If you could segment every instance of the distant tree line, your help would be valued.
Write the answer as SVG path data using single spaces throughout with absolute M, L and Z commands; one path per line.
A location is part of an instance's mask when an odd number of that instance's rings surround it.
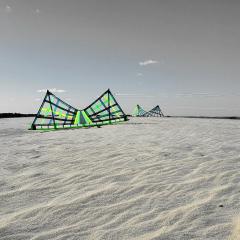
M 27 117 L 33 117 L 36 115 L 34 114 L 28 114 L 14 113 L 0 113 L 0 118 L 12 118 Z
M 227 119 L 240 120 L 240 117 L 234 116 L 230 116 L 216 117 L 200 116 L 168 116 L 168 115 L 164 117 L 179 118 L 194 118 L 211 119 Z M 35 114 L 30 114 L 14 113 L 0 113 L 0 118 L 12 118 L 29 117 L 34 117 L 37 115 Z M 133 116 L 129 114 L 127 116 L 131 117 Z

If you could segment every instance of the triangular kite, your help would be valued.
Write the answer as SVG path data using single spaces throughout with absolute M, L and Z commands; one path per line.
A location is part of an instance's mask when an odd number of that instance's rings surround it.
M 48 90 L 36 116 L 31 126 L 31 130 L 57 129 L 66 128 L 86 127 L 95 126 L 99 126 L 103 125 L 116 123 L 122 121 L 128 121 L 127 117 L 109 89 L 100 96 L 100 97 L 87 107 L 83 110 L 79 110 L 71 106 L 57 97 L 52 93 Z

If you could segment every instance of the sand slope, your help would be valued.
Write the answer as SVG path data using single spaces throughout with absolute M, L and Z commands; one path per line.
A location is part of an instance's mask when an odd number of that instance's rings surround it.
M 240 214 L 240 121 L 226 120 L 178 119 L 133 119 L 126 124 L 96 128 L 41 133 L 26 130 L 27 125 L 32 119 L 0 119 L 0 240 L 25 239 L 39 240 L 54 239 L 58 240 L 69 239 L 155 239 L 167 240 L 208 239 L 214 240 L 238 239 L 239 223 L 236 219 Z

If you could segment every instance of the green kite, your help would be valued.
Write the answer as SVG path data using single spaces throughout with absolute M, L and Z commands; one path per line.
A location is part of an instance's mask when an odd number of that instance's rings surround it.
M 128 119 L 126 114 L 125 114 L 120 106 L 109 89 L 100 96 L 100 97 L 87 107 L 81 110 L 75 108 L 71 106 L 56 96 L 48 90 L 31 126 L 30 130 L 53 130 L 69 128 L 91 127 L 112 124 L 127 121 Z

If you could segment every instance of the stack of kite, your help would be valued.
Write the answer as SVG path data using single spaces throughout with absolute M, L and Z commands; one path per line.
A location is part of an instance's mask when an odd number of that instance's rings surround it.
M 59 98 L 49 91 L 48 90 L 46 94 L 38 112 L 31 126 L 31 130 L 51 130 L 70 128 L 87 127 L 98 126 L 116 123 L 128 120 L 127 117 L 109 89 L 102 94 L 102 95 L 86 108 L 81 110 L 75 108 L 71 106 Z
M 134 110 L 133 115 L 133 116 L 138 117 L 164 117 L 164 115 L 162 111 L 159 106 L 160 105 L 158 105 L 149 111 L 148 112 L 143 109 L 140 105 L 137 105 Z

